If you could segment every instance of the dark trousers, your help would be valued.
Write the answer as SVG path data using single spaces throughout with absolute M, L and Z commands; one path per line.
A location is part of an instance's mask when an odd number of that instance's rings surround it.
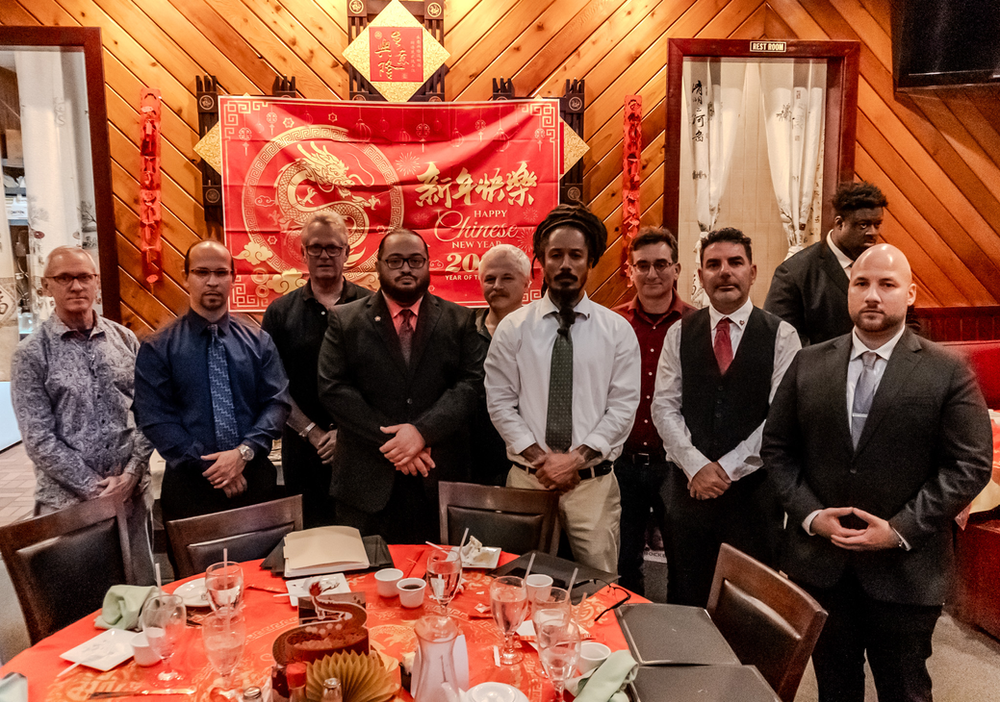
M 337 502 L 337 518 L 339 524 L 357 528 L 363 536 L 379 534 L 389 544 L 422 544 L 426 541 L 437 543 L 440 539 L 438 508 L 436 493 L 432 496 L 426 488 L 422 477 L 397 473 L 389 501 L 383 509 L 373 513 L 365 512 L 342 501 Z
M 329 495 L 332 471 L 331 466 L 323 464 L 311 443 L 286 428 L 282 438 L 282 471 L 286 495 L 302 495 L 304 528 L 311 528 L 336 524 L 333 498 Z
M 647 526 L 651 509 L 666 542 L 667 536 L 666 510 L 661 492 L 670 465 L 662 458 L 653 463 L 648 455 L 623 455 L 615 461 L 614 472 L 617 477 L 621 496 L 620 547 L 618 564 L 619 584 L 640 595 L 645 595 L 642 568 Z
M 931 682 L 926 663 L 932 651 L 932 634 L 943 607 L 899 604 L 877 601 L 867 595 L 853 573 L 849 572 L 832 588 L 817 588 L 801 584 L 828 611 L 829 615 L 813 653 L 820 702 L 863 702 L 865 696 L 864 665 L 866 652 L 872 671 L 879 702 L 928 702 L 932 701 Z
M 758 471 L 731 484 L 725 493 L 716 499 L 698 500 L 689 495 L 687 475 L 678 467 L 672 466 L 667 475 L 662 492 L 667 511 L 668 533 L 664 535 L 668 574 L 667 599 L 669 603 L 703 607 L 707 605 L 719 550 L 722 543 L 728 543 L 769 566 L 776 567 L 780 532 L 783 520 L 783 512 L 763 471 Z
M 164 521 L 224 511 L 268 501 L 277 498 L 276 468 L 265 455 L 256 457 L 244 467 L 243 475 L 247 483 L 247 491 L 232 498 L 226 497 L 223 490 L 214 488 L 202 474 L 204 467 L 188 465 L 168 466 L 165 472 L 161 489 L 160 503 Z

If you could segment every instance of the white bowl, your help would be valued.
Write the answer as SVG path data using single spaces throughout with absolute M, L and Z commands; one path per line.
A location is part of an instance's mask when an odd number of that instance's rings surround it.
M 399 580 L 403 578 L 403 573 L 400 569 L 392 568 L 386 568 L 375 573 L 375 578 L 377 585 L 378 594 L 383 597 L 389 598 L 396 597 L 398 593 L 396 586 Z
M 605 661 L 609 656 L 611 652 L 609 647 L 601 643 L 590 641 L 582 642 L 578 666 L 579 672 L 583 674 L 595 669 Z
M 397 591 L 399 595 L 401 605 L 405 608 L 416 608 L 421 606 L 423 602 L 426 589 L 426 582 L 420 578 L 403 578 L 396 583 Z

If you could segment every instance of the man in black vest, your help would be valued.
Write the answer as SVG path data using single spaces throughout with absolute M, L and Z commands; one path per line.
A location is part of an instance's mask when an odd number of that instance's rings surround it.
M 669 534 L 665 540 L 668 569 L 668 602 L 705 607 L 720 546 L 724 541 L 770 565 L 774 565 L 783 514 L 762 470 L 759 452 L 762 431 L 771 398 L 801 344 L 794 327 L 752 305 L 748 294 L 756 276 L 750 239 L 737 229 L 725 228 L 710 233 L 702 239 L 700 279 L 710 301 L 710 307 L 691 313 L 667 332 L 657 371 L 656 391 L 652 403 L 652 419 L 664 442 L 666 457 L 674 464 L 661 490 L 669 521 Z

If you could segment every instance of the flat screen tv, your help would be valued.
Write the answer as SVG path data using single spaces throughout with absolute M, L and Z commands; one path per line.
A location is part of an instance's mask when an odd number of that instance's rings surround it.
M 1000 0 L 893 0 L 892 19 L 893 71 L 896 89 L 991 83 L 1000 83 Z

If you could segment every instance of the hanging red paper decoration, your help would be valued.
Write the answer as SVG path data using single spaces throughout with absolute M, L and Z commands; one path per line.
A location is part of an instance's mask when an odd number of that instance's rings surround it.
M 162 279 L 161 244 L 161 220 L 160 129 L 161 103 L 160 90 L 143 87 L 140 93 L 140 122 L 141 134 L 140 149 L 141 171 L 139 175 L 140 189 L 140 247 L 142 259 L 142 277 L 150 286 Z
M 622 225 L 622 232 L 625 244 L 622 248 L 622 257 L 621 274 L 625 276 L 625 265 L 627 261 L 627 245 L 638 233 L 641 218 L 640 205 L 642 134 L 641 128 L 642 108 L 642 98 L 638 95 L 627 95 L 624 101 L 623 144 Z

